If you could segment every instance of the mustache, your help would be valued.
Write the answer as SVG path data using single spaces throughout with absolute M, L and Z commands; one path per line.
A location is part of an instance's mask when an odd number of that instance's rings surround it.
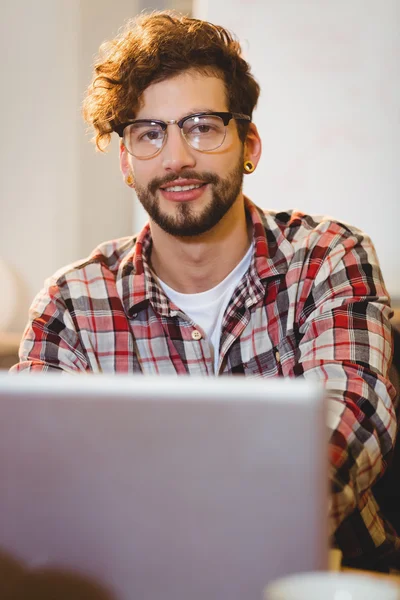
M 155 178 L 148 184 L 148 188 L 149 192 L 153 194 L 162 186 L 180 179 L 196 179 L 205 183 L 210 183 L 215 185 L 219 183 L 220 179 L 215 173 L 207 172 L 199 173 L 193 170 L 188 170 L 178 174 L 172 173 L 161 178 Z

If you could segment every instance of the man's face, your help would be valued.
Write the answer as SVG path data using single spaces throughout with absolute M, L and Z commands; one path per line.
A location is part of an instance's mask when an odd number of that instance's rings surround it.
M 241 196 L 243 172 L 243 145 L 239 138 L 235 121 L 231 120 L 226 129 L 226 137 L 221 147 L 209 152 L 202 152 L 194 149 L 186 142 L 177 124 L 169 124 L 167 128 L 168 137 L 160 153 L 153 157 L 144 159 L 137 158 L 129 154 L 123 145 L 121 148 L 121 169 L 126 177 L 129 170 L 133 175 L 137 196 L 153 222 L 166 232 L 175 236 L 191 236 L 201 234 L 213 228 Z M 145 90 L 141 107 L 136 115 L 136 119 L 178 120 L 188 115 L 201 112 L 228 112 L 228 108 L 224 83 L 220 78 L 187 71 L 173 78 L 153 84 Z M 195 189 L 179 189 L 188 186 L 196 186 Z

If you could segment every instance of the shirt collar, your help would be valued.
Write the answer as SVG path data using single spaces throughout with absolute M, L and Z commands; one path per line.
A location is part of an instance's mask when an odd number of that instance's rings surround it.
M 249 214 L 253 225 L 253 236 L 255 249 L 254 258 L 256 271 L 259 278 L 262 281 L 268 278 L 284 274 L 288 271 L 288 266 L 293 255 L 293 248 L 284 235 L 283 230 L 279 227 L 275 217 L 266 211 L 258 207 L 247 198 L 245 196 L 245 204 L 247 213 Z

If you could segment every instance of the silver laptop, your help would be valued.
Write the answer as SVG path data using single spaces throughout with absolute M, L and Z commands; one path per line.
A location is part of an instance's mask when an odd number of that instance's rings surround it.
M 54 587 L 52 598 L 76 597 L 121 600 L 261 600 L 263 587 L 271 580 L 289 573 L 327 568 L 327 437 L 322 389 L 302 380 L 247 379 L 238 377 L 211 378 L 85 375 L 77 376 L 1 374 L 0 379 L 0 572 L 4 561 L 17 566 L 31 592 L 38 584 L 44 599 L 43 586 Z M 70 587 L 75 591 L 69 596 L 60 594 Z

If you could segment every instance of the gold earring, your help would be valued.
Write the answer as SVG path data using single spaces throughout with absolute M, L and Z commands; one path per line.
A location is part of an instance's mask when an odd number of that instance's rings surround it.
M 251 161 L 245 161 L 244 164 L 244 171 L 247 173 L 251 173 L 255 170 L 255 166 L 253 162 Z
M 131 173 L 129 173 L 125 180 L 126 184 L 130 187 L 132 187 L 134 183 L 134 181 Z

